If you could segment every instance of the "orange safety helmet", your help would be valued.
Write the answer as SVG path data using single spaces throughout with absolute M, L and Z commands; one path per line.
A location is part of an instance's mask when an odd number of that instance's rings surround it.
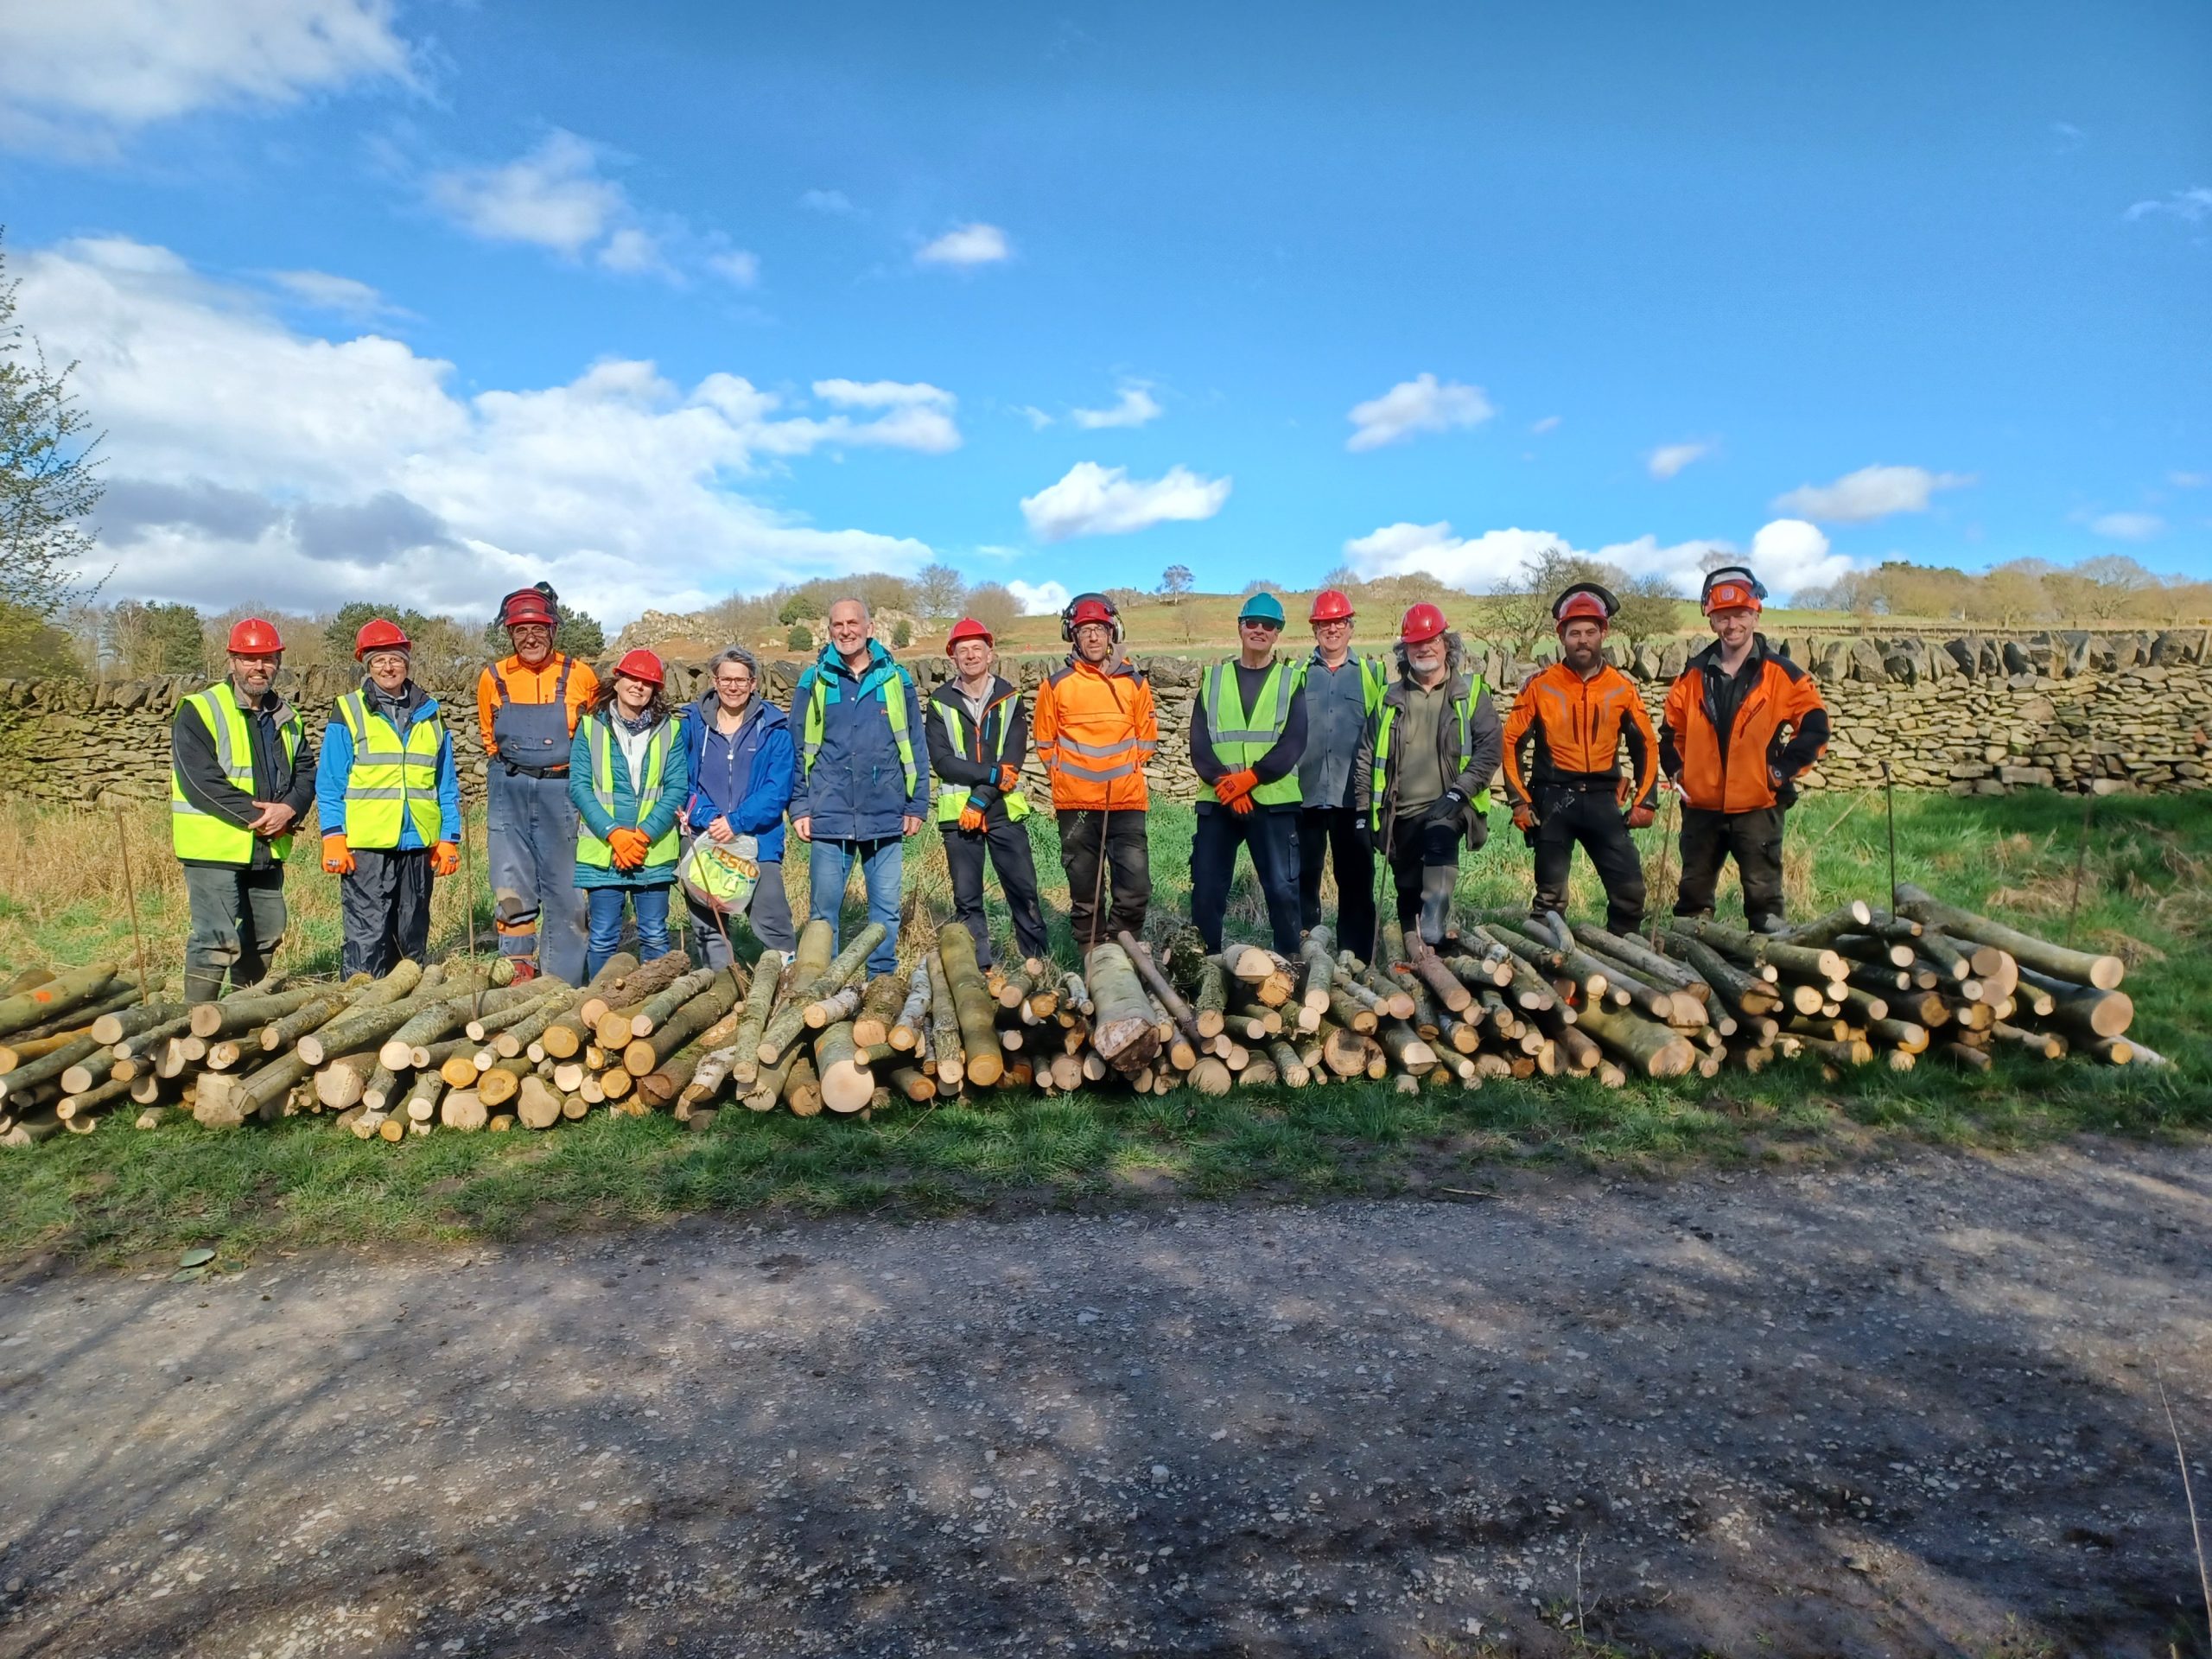
M 1717 569 L 1706 576 L 1700 595 L 1700 608 L 1707 617 L 1720 610 L 1743 608 L 1759 613 L 1768 592 L 1747 566 L 1732 566 Z
M 262 618 L 251 616 L 240 620 L 230 629 L 226 649 L 231 653 L 240 654 L 282 653 L 284 647 L 275 626 Z
M 531 623 L 556 627 L 558 620 L 549 594 L 538 588 L 529 588 L 509 594 L 502 601 L 498 619 L 499 625 L 509 629 Z
M 664 684 L 664 669 L 661 660 L 652 650 L 634 648 L 624 654 L 616 665 L 614 672 L 617 677 L 626 677 L 658 688 Z
M 1415 604 L 1408 609 L 1403 617 L 1400 637 L 1401 643 L 1408 644 L 1419 643 L 1433 639 L 1446 632 L 1447 624 L 1440 608 L 1426 601 Z
M 357 634 L 355 654 L 357 662 L 365 660 L 367 655 L 376 652 L 394 651 L 411 654 L 411 642 L 403 630 L 388 620 L 377 617 L 363 626 Z
M 1314 599 L 1309 616 L 1309 623 L 1353 620 L 1356 613 L 1348 596 L 1338 589 L 1328 588 L 1320 591 Z
M 953 646 L 965 639 L 979 639 L 990 645 L 995 645 L 995 639 L 990 630 L 974 617 L 963 617 L 957 622 L 947 639 L 946 648 L 949 656 Z
M 1618 609 L 1618 602 L 1609 591 L 1597 583 L 1585 582 L 1572 585 L 1561 594 L 1552 607 L 1556 632 L 1562 633 L 1569 620 L 1592 619 L 1599 623 L 1602 630 L 1609 629 L 1611 619 Z

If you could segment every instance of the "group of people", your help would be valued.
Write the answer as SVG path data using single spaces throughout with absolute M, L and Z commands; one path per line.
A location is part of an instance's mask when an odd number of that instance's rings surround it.
M 629 650 L 602 683 L 590 664 L 557 650 L 558 597 L 544 583 L 506 595 L 498 613 L 513 649 L 480 674 L 476 709 L 488 772 L 488 854 L 499 947 L 521 980 L 542 973 L 581 984 L 618 950 L 628 920 L 645 960 L 667 953 L 677 889 L 706 962 L 729 962 L 734 920 L 787 961 L 797 938 L 782 870 L 791 835 L 808 849 L 812 916 L 836 926 L 855 865 L 884 938 L 868 958 L 871 973 L 895 967 L 906 842 L 933 819 L 942 837 L 959 921 L 988 963 L 985 866 L 995 871 L 1024 955 L 1050 954 L 1021 781 L 1033 745 L 1046 779 L 1078 948 L 1142 930 L 1150 899 L 1147 768 L 1160 741 L 1152 685 L 1124 652 L 1122 619 L 1103 594 L 1078 595 L 1060 618 L 1069 654 L 1025 705 L 1019 687 L 998 674 L 991 631 L 963 618 L 945 642 L 954 674 L 924 699 L 852 598 L 830 607 L 828 643 L 800 677 L 788 715 L 766 696 L 760 662 L 742 646 L 720 652 L 697 702 L 676 708 L 657 655 Z M 1485 844 L 1491 784 L 1501 772 L 1513 822 L 1534 851 L 1535 910 L 1562 910 L 1573 848 L 1582 847 L 1605 888 L 1609 928 L 1634 931 L 1647 896 L 1631 830 L 1651 824 L 1662 776 L 1683 798 L 1678 915 L 1709 912 L 1725 861 L 1735 859 L 1751 925 L 1780 925 L 1782 815 L 1828 735 L 1815 685 L 1756 630 L 1765 589 L 1739 566 L 1710 575 L 1700 598 L 1715 637 L 1672 685 L 1656 732 L 1632 682 L 1605 660 L 1615 599 L 1596 583 L 1573 586 L 1554 604 L 1560 658 L 1525 682 L 1502 724 L 1483 675 L 1433 603 L 1406 611 L 1389 664 L 1354 650 L 1355 607 L 1336 589 L 1314 599 L 1309 655 L 1281 651 L 1287 615 L 1273 593 L 1251 594 L 1237 615 L 1239 652 L 1207 669 L 1189 723 L 1190 760 L 1201 785 L 1190 868 L 1194 924 L 1219 949 L 1238 848 L 1248 849 L 1278 951 L 1320 923 L 1325 878 L 1334 865 L 1338 940 L 1369 956 L 1376 948 L 1376 858 L 1383 860 L 1408 940 L 1440 941 L 1464 855 Z M 270 622 L 249 617 L 231 630 L 228 677 L 181 700 L 172 725 L 173 836 L 191 905 L 186 995 L 197 1001 L 262 977 L 286 927 L 283 873 L 296 830 L 312 804 L 326 870 L 341 880 L 344 972 L 378 975 L 428 949 L 432 883 L 461 869 L 463 821 L 451 733 L 438 702 L 411 678 L 411 642 L 394 622 L 373 619 L 356 636 L 362 683 L 340 698 L 315 743 L 275 684 L 284 646 Z

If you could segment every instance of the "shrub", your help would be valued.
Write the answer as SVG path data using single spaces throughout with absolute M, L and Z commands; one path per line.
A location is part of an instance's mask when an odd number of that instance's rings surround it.
M 788 648 L 799 651 L 810 650 L 813 642 L 810 630 L 802 624 L 794 623 L 789 629 L 785 637 L 785 644 Z
M 911 645 L 912 638 L 912 627 L 906 620 L 901 619 L 895 623 L 892 632 L 891 644 L 894 649 L 904 650 Z

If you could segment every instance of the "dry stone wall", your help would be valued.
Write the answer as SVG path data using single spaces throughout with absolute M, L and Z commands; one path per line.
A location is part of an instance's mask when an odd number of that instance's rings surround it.
M 2021 637 L 1783 638 L 1770 642 L 1815 673 L 1833 715 L 1834 734 L 1828 755 L 1805 781 L 1808 788 L 1857 788 L 1879 783 L 1885 761 L 1899 785 L 1967 795 L 2037 786 L 2113 791 L 2199 790 L 2212 772 L 2212 630 L 2131 633 L 2046 633 Z M 176 677 L 98 683 L 0 680 L 0 788 L 37 799 L 90 804 L 164 798 L 168 786 L 168 728 L 178 700 L 203 682 Z M 1197 793 L 1187 752 L 1189 720 L 1204 663 L 1188 657 L 1140 658 L 1154 686 L 1162 742 L 1150 776 L 1156 795 L 1186 801 Z M 1615 659 L 1637 683 L 1655 718 L 1694 641 L 1613 647 Z M 466 793 L 480 798 L 485 769 L 470 685 L 429 687 L 448 708 Z M 280 686 L 301 705 L 315 735 L 354 676 L 333 669 L 285 675 Z M 1471 641 L 1470 652 L 1503 700 L 1545 660 L 1517 661 L 1501 648 Z M 1007 658 L 1001 671 L 1030 691 L 1062 658 Z M 803 663 L 787 658 L 768 664 L 770 693 L 787 709 Z M 671 664 L 671 692 L 695 698 L 706 689 L 702 664 Z M 925 693 L 950 673 L 944 658 L 911 662 Z M 1032 757 L 1027 784 L 1042 798 L 1042 772 Z

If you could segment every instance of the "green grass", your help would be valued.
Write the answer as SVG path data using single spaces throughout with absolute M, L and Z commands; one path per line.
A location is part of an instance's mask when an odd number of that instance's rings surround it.
M 1608 1090 L 1586 1080 L 1541 1080 L 1408 1097 L 1370 1085 L 1145 1097 L 996 1096 L 845 1121 L 725 1110 L 703 1135 L 661 1118 L 596 1116 L 550 1131 L 361 1142 L 314 1117 L 224 1135 L 181 1125 L 140 1133 L 123 1121 L 0 1157 L 0 1258 L 48 1249 L 113 1262 L 206 1242 L 231 1255 L 319 1243 L 495 1237 L 648 1221 L 700 1211 L 878 1212 L 912 1217 L 974 1210 L 1146 1201 L 1163 1193 L 1210 1198 L 1484 1192 L 1514 1167 L 1578 1166 L 1659 1172 L 1699 1160 L 1735 1163 L 1842 1157 L 1890 1139 L 1962 1147 L 2022 1147 L 2082 1131 L 2152 1135 L 2200 1132 L 2212 1122 L 2212 1052 L 2202 1012 L 2212 1000 L 2212 814 L 2201 798 L 2156 798 L 2097 801 L 2072 938 L 2128 957 L 2138 1034 L 2176 1061 L 2171 1071 L 2031 1064 L 2004 1054 L 1989 1075 L 1869 1068 L 1829 1083 L 1810 1065 Z M 1898 874 L 2049 937 L 2067 935 L 2082 803 L 2052 794 L 1978 799 L 1898 798 Z M 1795 914 L 1885 890 L 1888 851 L 1879 797 L 1813 798 L 1793 814 L 1786 874 Z M 116 904 L 48 870 L 35 893 L 20 889 L 1 861 L 0 950 L 73 963 L 128 948 L 129 929 Z M 1509 830 L 1469 861 L 1460 899 L 1471 906 L 1525 902 L 1528 855 Z M 1163 808 L 1151 823 L 1158 914 L 1185 913 L 1191 812 Z M 309 869 L 296 878 L 310 963 L 335 951 L 321 916 L 328 884 Z M 1033 836 L 1058 943 L 1066 949 L 1066 893 L 1048 819 Z M 143 921 L 171 958 L 182 912 L 152 873 Z M 941 901 L 943 856 L 928 832 L 910 849 L 909 884 Z M 1262 911 L 1247 869 L 1232 893 L 1231 934 L 1261 935 Z M 457 893 L 442 900 L 441 939 L 466 937 Z M 73 830 L 16 817 L 20 844 Z M 1578 867 L 1576 913 L 1596 913 L 1598 889 Z M 1643 836 L 1655 878 L 1662 868 L 1656 831 Z M 994 899 L 994 933 L 1010 931 Z

